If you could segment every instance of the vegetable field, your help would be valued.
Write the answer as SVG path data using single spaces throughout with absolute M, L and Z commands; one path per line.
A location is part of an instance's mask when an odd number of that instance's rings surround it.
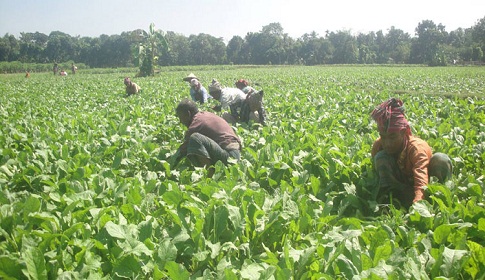
M 281 67 L 247 68 L 230 67 L 166 68 L 154 77 L 132 79 L 144 89 L 141 95 L 124 98 L 123 78 L 133 73 L 108 72 L 104 73 L 83 72 L 65 77 L 34 73 L 28 80 L 21 75 L 0 75 L 0 279 L 376 279 L 485 279 L 485 67 L 336 67 Z M 176 168 L 168 163 L 168 158 L 180 145 L 185 129 L 174 114 L 177 103 L 190 95 L 188 86 L 181 78 L 194 71 L 206 88 L 213 77 L 229 87 L 239 78 L 246 78 L 258 89 L 264 88 L 267 126 L 234 125 L 244 145 L 241 160 L 226 167 L 218 163 L 213 179 L 206 178 L 206 169 L 195 169 L 183 160 Z M 404 102 L 413 133 L 428 141 L 433 150 L 446 153 L 454 160 L 453 178 L 444 185 L 432 180 L 427 189 L 428 198 L 405 210 L 394 204 L 376 203 L 376 181 L 370 157 L 371 146 L 378 134 L 370 115 L 374 107 L 389 97 L 400 97 Z M 213 102 L 200 108 L 210 111 Z

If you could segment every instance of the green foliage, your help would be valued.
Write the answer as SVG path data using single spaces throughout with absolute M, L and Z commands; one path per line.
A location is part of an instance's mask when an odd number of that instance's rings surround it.
M 67 77 L 39 74 L 26 79 L 21 75 L 0 75 L 0 118 L 0 279 L 121 279 L 401 279 L 483 279 L 485 275 L 485 226 L 484 189 L 485 135 L 485 70 L 481 68 L 359 67 L 301 67 L 223 68 L 210 66 L 195 68 L 202 83 L 207 84 L 215 77 L 228 87 L 241 76 L 264 88 L 268 122 L 267 126 L 234 125 L 244 144 L 241 161 L 227 166 L 217 163 L 213 179 L 206 178 L 206 170 L 191 167 L 186 161 L 171 167 L 169 157 L 176 151 L 185 130 L 173 113 L 177 102 L 188 95 L 188 87 L 182 80 L 188 68 L 167 68 L 155 77 L 136 78 L 143 90 L 141 95 L 124 98 L 123 72 L 84 71 Z M 380 101 L 396 95 L 403 99 L 415 134 L 427 140 L 434 150 L 447 153 L 454 161 L 454 177 L 444 185 L 432 180 L 427 189 L 428 199 L 415 204 L 409 209 L 376 202 L 376 184 L 369 152 L 377 133 L 369 114 Z M 210 110 L 211 104 L 202 105 L 201 110 Z
M 163 54 L 164 52 L 168 51 L 168 44 L 166 40 L 162 31 L 155 29 L 155 25 L 151 23 L 148 32 L 142 30 L 141 34 L 136 34 L 140 37 L 138 45 L 133 50 L 133 52 L 136 63 L 135 65 L 139 66 L 140 68 L 139 76 L 143 77 L 148 76 L 154 75 L 154 66 L 157 65 L 159 55 Z

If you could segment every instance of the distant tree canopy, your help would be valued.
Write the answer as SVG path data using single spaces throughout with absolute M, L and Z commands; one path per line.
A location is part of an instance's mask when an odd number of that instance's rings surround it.
M 416 28 L 414 36 L 392 26 L 386 33 L 380 31 L 354 35 L 349 31 L 327 31 L 323 37 L 315 32 L 306 33 L 299 38 L 290 38 L 279 23 L 271 23 L 262 27 L 261 31 L 247 33 L 245 37 L 235 36 L 225 43 L 223 39 L 207 34 L 185 36 L 171 31 L 164 33 L 167 44 L 166 51 L 161 53 L 156 63 L 161 66 L 190 65 L 252 64 L 260 65 L 277 64 L 301 64 L 306 65 L 329 64 L 402 64 L 406 63 L 434 65 L 444 65 L 451 63 L 473 61 L 484 61 L 485 43 L 485 16 L 472 27 L 447 32 L 442 24 L 436 25 L 432 20 L 422 20 Z M 96 38 L 84 37 L 74 37 L 56 30 L 47 35 L 38 32 L 32 33 L 21 33 L 20 38 L 7 34 L 0 38 L 0 61 L 30 63 L 47 63 L 73 61 L 95 68 L 112 67 L 131 67 L 137 65 L 137 57 L 132 50 L 141 43 L 137 30 L 114 35 L 102 35 Z

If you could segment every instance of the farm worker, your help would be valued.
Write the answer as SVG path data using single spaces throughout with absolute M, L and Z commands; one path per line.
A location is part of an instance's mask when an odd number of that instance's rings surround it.
M 61 75 L 59 76 L 67 76 L 68 75 L 66 71 L 62 70 L 61 70 L 59 74 Z
M 215 79 L 213 79 L 211 84 L 209 87 L 209 93 L 214 99 L 218 100 L 221 104 L 212 108 L 216 111 L 226 110 L 229 109 L 231 113 L 224 112 L 221 117 L 227 121 L 227 122 L 232 124 L 238 121 L 241 110 L 243 103 L 246 99 L 246 94 L 237 88 L 232 88 L 222 87 L 220 83 Z
M 404 113 L 403 103 L 400 99 L 392 98 L 384 102 L 374 109 L 371 115 L 376 122 L 380 137 L 374 142 L 371 153 L 379 181 L 379 193 L 383 195 L 391 194 L 407 207 L 412 203 L 424 199 L 424 192 L 423 188 L 428 184 L 430 176 L 436 176 L 441 184 L 451 178 L 452 170 L 452 163 L 450 159 L 446 154 L 436 152 L 433 156 L 430 146 L 425 141 L 412 135 L 410 127 Z
M 59 71 L 58 64 L 56 63 L 54 63 L 53 70 L 54 75 L 57 75 L 58 69 Z
M 256 92 L 256 91 L 253 87 L 249 86 L 249 84 L 247 80 L 243 79 L 238 79 L 240 80 L 236 81 L 235 86 L 242 91 L 247 94 L 249 93 Z
M 248 93 L 245 101 L 242 106 L 239 121 L 247 123 L 251 122 L 258 123 L 265 125 L 266 117 L 266 113 L 264 109 L 262 100 L 264 94 L 263 89 L 259 91 L 253 91 Z
M 189 75 L 183 78 L 183 81 L 187 81 L 186 82 L 190 83 L 192 79 L 195 79 L 200 80 L 192 73 L 189 74 Z
M 191 97 L 194 102 L 198 102 L 201 104 L 205 103 L 210 98 L 212 98 L 208 93 L 206 89 L 201 84 L 198 79 L 194 78 L 190 81 L 190 93 Z
M 73 62 L 71 66 L 72 74 L 76 74 L 77 68 L 78 67 L 74 65 L 74 64 Z
M 241 108 L 240 121 L 248 123 L 248 122 L 252 121 L 256 123 L 260 123 L 264 125 L 266 117 L 265 111 L 262 103 L 263 91 L 258 91 L 249 85 L 248 81 L 244 79 L 239 79 L 234 85 L 246 94 L 246 101 Z
M 27 71 L 26 70 L 25 78 L 29 78 L 30 77 L 30 73 Z
M 124 83 L 126 87 L 126 92 L 127 96 L 133 95 L 138 93 L 142 90 L 141 89 L 136 83 L 132 82 L 130 78 L 128 77 L 127 77 L 124 79 Z
M 187 98 L 179 103 L 176 109 L 176 113 L 181 123 L 188 128 L 185 134 L 184 141 L 172 158 L 172 163 L 176 163 L 185 155 L 194 166 L 208 168 L 208 178 L 212 177 L 214 170 L 213 166 L 217 161 L 221 161 L 226 165 L 229 158 L 240 159 L 241 142 L 231 127 L 225 120 L 211 112 L 203 112 L 199 111 L 196 103 Z

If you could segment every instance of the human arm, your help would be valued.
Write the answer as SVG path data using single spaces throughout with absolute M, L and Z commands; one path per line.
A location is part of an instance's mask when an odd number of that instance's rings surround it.
M 412 170 L 413 178 L 414 186 L 413 184 L 414 192 L 414 196 L 413 203 L 424 199 L 424 187 L 429 183 L 428 176 L 428 167 L 431 154 L 431 150 L 424 147 L 413 147 L 410 153 L 410 160 L 412 163 Z
M 258 111 L 260 122 L 263 125 L 265 125 L 266 120 L 267 116 L 266 118 L 266 113 L 264 109 L 264 107 L 261 107 Z

